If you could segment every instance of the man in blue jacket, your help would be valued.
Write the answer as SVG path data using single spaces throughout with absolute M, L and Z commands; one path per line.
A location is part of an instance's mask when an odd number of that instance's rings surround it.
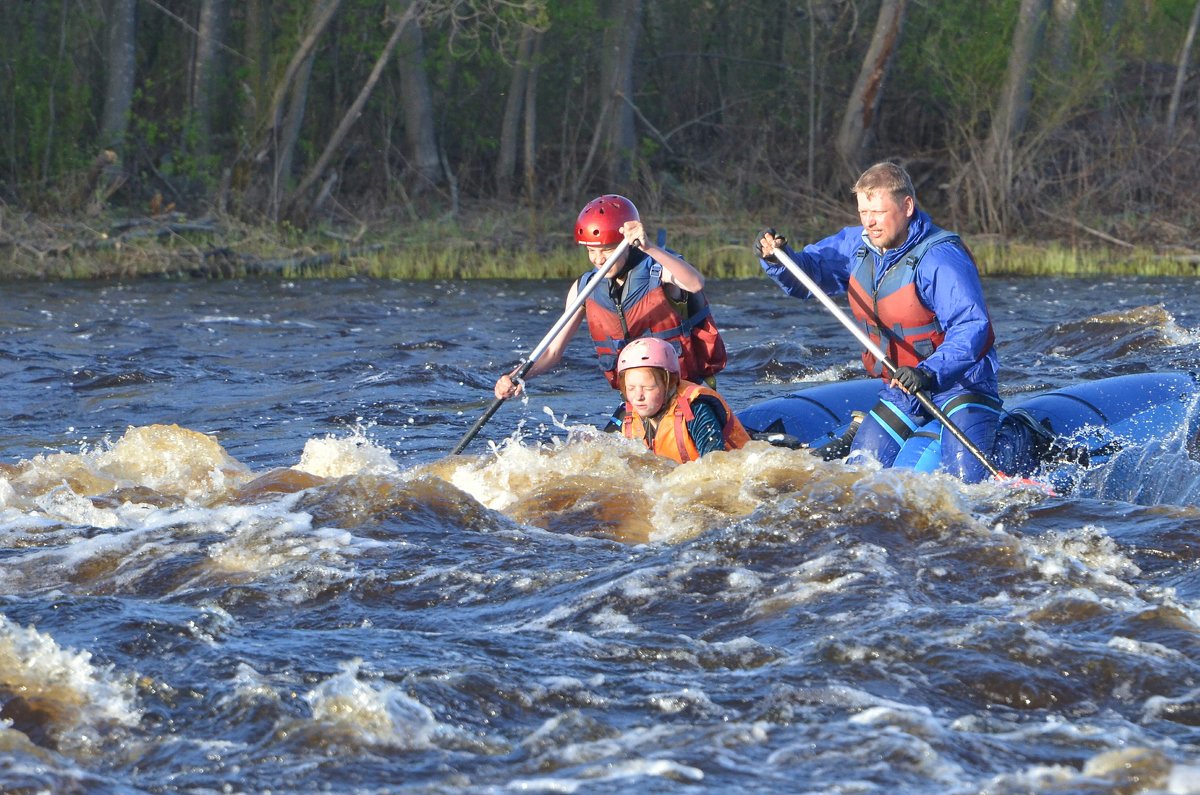
M 805 298 L 812 295 L 774 256 L 782 248 L 826 293 L 846 292 L 854 318 L 898 368 L 891 374 L 869 352 L 862 355 L 867 371 L 884 379 L 878 402 L 863 421 L 855 437 L 848 460 L 852 462 L 870 452 L 884 465 L 917 466 L 923 456 L 940 453 L 940 468 L 970 483 L 989 476 L 985 466 L 949 432 L 944 433 L 913 395 L 923 390 L 981 451 L 991 451 L 1000 411 L 997 381 L 998 359 L 994 345 L 994 333 L 974 259 L 959 237 L 934 225 L 928 214 L 918 208 L 911 178 L 901 166 L 884 162 L 868 168 L 854 185 L 861 222 L 794 253 L 774 229 L 763 230 L 755 244 L 765 272 L 791 296 Z M 940 449 L 930 437 L 940 437 Z

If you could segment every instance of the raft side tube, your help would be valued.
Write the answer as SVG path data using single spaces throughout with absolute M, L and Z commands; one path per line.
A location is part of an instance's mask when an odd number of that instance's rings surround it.
M 1002 416 L 993 450 L 997 465 L 1009 474 L 1027 476 L 1036 473 L 1042 465 L 1071 467 L 1096 465 L 1104 462 L 1123 447 L 1141 444 L 1176 433 L 1187 423 L 1196 421 L 1188 415 L 1200 394 L 1200 384 L 1191 373 L 1143 373 L 1101 379 L 1034 396 L 1022 401 Z
M 853 420 L 853 412 L 869 410 L 876 403 L 881 384 L 879 379 L 860 379 L 813 386 L 755 404 L 737 413 L 739 420 L 751 435 L 785 434 L 799 440 L 809 447 L 818 447 L 839 437 Z
M 1199 384 L 1191 373 L 1143 373 L 1101 379 L 1034 396 L 1020 402 L 1018 407 L 1039 421 L 1051 432 L 1057 435 L 1069 435 L 1087 426 L 1107 426 L 1115 431 L 1117 425 L 1128 422 L 1131 418 L 1168 410 L 1172 416 L 1179 416 L 1173 409 L 1186 409 L 1197 397 Z
M 993 464 L 1009 475 L 1027 477 L 1047 468 L 1101 464 L 1124 446 L 1141 444 L 1186 430 L 1190 444 L 1200 451 L 1199 420 L 1192 408 L 1200 398 L 1200 378 L 1191 372 L 1164 372 L 1116 376 L 1083 383 L 1045 393 L 1009 399 L 1002 414 L 992 455 Z M 786 435 L 788 446 L 820 447 L 838 440 L 851 424 L 854 412 L 867 412 L 877 401 L 881 383 L 876 379 L 861 379 L 814 386 L 752 405 L 737 414 L 747 430 L 758 438 Z M 934 459 L 933 451 L 921 458 L 925 467 Z

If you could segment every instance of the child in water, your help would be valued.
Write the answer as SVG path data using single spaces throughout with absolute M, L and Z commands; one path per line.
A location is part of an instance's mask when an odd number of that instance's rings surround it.
M 621 351 L 617 364 L 619 387 L 626 402 L 622 432 L 629 439 L 640 439 L 656 454 L 682 463 L 695 460 L 712 451 L 737 449 L 749 442 L 749 436 L 725 400 L 714 390 L 706 386 L 680 379 L 680 366 L 678 354 L 670 343 L 654 337 L 643 337 L 631 341 Z

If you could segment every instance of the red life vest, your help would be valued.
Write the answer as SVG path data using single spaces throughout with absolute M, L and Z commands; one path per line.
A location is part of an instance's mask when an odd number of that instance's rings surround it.
M 699 381 L 714 375 L 724 368 L 727 360 L 726 350 L 703 293 L 685 293 L 687 300 L 682 314 L 676 307 L 681 305 L 668 299 L 662 279 L 662 266 L 643 253 L 642 260 L 626 271 L 624 284 L 615 298 L 610 289 L 615 285 L 610 279 L 596 287 L 585 302 L 587 325 L 595 347 L 600 367 L 613 388 L 618 389 L 619 385 L 615 368 L 620 351 L 628 341 L 645 336 L 653 336 L 671 342 L 679 354 L 682 379 Z M 593 269 L 582 276 L 578 284 L 578 290 L 597 274 Z
M 927 252 L 937 244 L 950 241 L 962 243 L 958 235 L 944 230 L 937 230 L 918 243 L 903 259 L 890 265 L 875 289 L 875 264 L 865 244 L 856 253 L 847 290 L 851 311 L 861 327 L 897 367 L 914 366 L 932 354 L 945 338 L 943 327 L 934 313 L 921 300 L 915 281 L 917 268 Z M 884 373 L 882 365 L 872 353 L 864 351 L 861 358 L 869 373 L 890 381 L 890 373 Z M 994 332 L 989 325 L 988 340 L 981 353 L 980 358 L 990 350 L 994 341 Z
M 663 413 L 653 439 L 653 445 L 647 437 L 647 429 L 641 417 L 627 404 L 622 425 L 622 433 L 626 438 L 642 440 L 657 455 L 682 463 L 700 458 L 699 452 L 685 425 L 695 418 L 691 403 L 700 396 L 715 398 L 724 409 L 726 420 L 723 430 L 724 450 L 739 449 L 751 440 L 749 435 L 725 400 L 715 391 L 705 386 L 681 380 L 678 385 L 671 406 Z

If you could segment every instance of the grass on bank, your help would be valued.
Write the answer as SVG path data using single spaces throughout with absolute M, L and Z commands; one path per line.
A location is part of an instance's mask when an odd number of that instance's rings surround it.
M 590 266 L 583 252 L 568 242 L 550 251 L 488 248 L 474 243 L 442 246 L 412 245 L 369 253 L 338 267 L 306 275 L 327 276 L 366 275 L 374 278 L 427 280 L 486 279 L 575 279 Z M 1197 276 L 1200 271 L 1200 256 L 1166 255 L 1148 249 L 1080 248 L 1056 243 L 999 242 L 991 239 L 974 241 L 966 237 L 979 264 L 981 275 L 999 277 Z M 709 279 L 738 279 L 762 277 L 761 267 L 749 243 L 711 237 L 668 241 L 668 247 L 678 250 Z M 297 271 L 284 274 L 296 278 L 307 274 Z
M 261 275 L 288 278 L 343 278 L 355 276 L 385 279 L 438 280 L 487 279 L 573 279 L 589 267 L 586 255 L 572 242 L 572 217 L 491 210 L 431 222 L 387 219 L 353 230 L 317 229 L 309 232 L 247 225 L 224 219 L 177 224 L 178 216 L 128 227 L 128 221 L 15 219 L 11 215 L 0 219 L 0 279 L 100 279 L 154 277 L 181 278 L 219 278 Z M 1029 242 L 965 235 L 985 276 L 1195 276 L 1200 270 L 1200 256 L 1190 252 L 1166 253 L 1150 249 L 1059 242 Z M 679 251 L 710 279 L 759 278 L 762 274 L 750 243 L 762 223 L 746 216 L 738 219 L 681 216 L 663 219 L 644 218 L 651 237 L 661 224 L 666 230 L 666 246 Z M 788 235 L 793 242 L 814 239 L 835 229 L 838 222 L 810 219 Z

